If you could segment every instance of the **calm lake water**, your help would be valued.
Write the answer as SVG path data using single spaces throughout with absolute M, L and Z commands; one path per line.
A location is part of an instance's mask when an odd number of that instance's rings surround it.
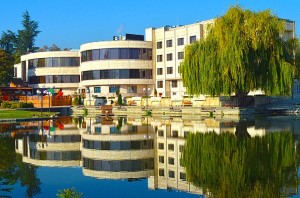
M 299 197 L 299 157 L 300 117 L 294 116 L 262 116 L 242 119 L 234 117 L 221 118 L 189 117 L 180 118 L 124 117 L 60 117 L 54 120 L 13 123 L 0 123 L 0 197 L 55 197 L 59 190 L 73 188 L 82 193 L 84 197 L 206 197 Z

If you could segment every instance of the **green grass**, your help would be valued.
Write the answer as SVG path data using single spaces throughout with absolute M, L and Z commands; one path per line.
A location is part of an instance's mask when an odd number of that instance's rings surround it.
M 26 118 L 41 117 L 45 117 L 45 118 L 55 114 L 57 114 L 57 112 L 43 112 L 43 116 L 41 116 L 41 112 L 39 111 L 33 111 L 15 110 L 0 110 L 0 119 L 5 119 L 22 118 Z

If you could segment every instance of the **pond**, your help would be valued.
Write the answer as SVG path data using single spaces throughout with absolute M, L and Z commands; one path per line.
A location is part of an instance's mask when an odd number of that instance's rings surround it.
M 300 118 L 296 116 L 272 116 L 239 118 L 235 117 L 218 118 L 202 117 L 197 118 L 143 117 L 75 117 L 63 116 L 53 120 L 10 123 L 0 123 L 0 197 L 54 197 L 64 189 L 73 189 L 87 197 L 101 197 L 105 196 L 118 197 L 214 197 L 299 197 L 299 154 Z

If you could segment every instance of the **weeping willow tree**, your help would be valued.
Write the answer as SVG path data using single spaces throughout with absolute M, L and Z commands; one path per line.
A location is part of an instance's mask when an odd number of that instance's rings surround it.
M 280 133 L 270 133 L 263 137 L 238 139 L 234 134 L 224 133 L 219 135 L 215 133 L 201 134 L 203 133 L 194 134 L 190 134 L 187 138 L 184 148 L 181 160 L 182 164 L 186 167 L 187 180 L 192 182 L 197 186 L 203 188 L 204 192 L 213 197 L 278 197 L 287 196 L 283 189 L 290 187 L 298 188 L 297 167 L 298 152 L 295 148 L 294 140 L 292 133 L 282 132 Z
M 229 9 L 225 15 L 215 20 L 214 24 L 208 27 L 208 34 L 206 38 L 189 45 L 185 48 L 185 57 L 180 66 L 179 71 L 181 74 L 183 83 L 190 95 L 196 95 L 203 94 L 216 96 L 219 95 L 230 95 L 235 93 L 239 100 L 239 105 L 243 105 L 242 100 L 250 90 L 260 90 L 264 91 L 266 95 L 290 95 L 295 69 L 293 62 L 293 54 L 286 52 L 291 45 L 286 45 L 286 41 L 282 38 L 285 28 L 285 21 L 281 20 L 275 16 L 268 10 L 255 13 L 236 6 Z

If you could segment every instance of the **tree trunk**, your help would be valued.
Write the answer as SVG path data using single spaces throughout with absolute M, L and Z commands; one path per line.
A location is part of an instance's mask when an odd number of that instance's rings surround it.
M 245 107 L 247 103 L 246 104 L 246 100 L 248 92 L 243 91 L 239 90 L 236 92 L 237 102 L 238 107 Z

